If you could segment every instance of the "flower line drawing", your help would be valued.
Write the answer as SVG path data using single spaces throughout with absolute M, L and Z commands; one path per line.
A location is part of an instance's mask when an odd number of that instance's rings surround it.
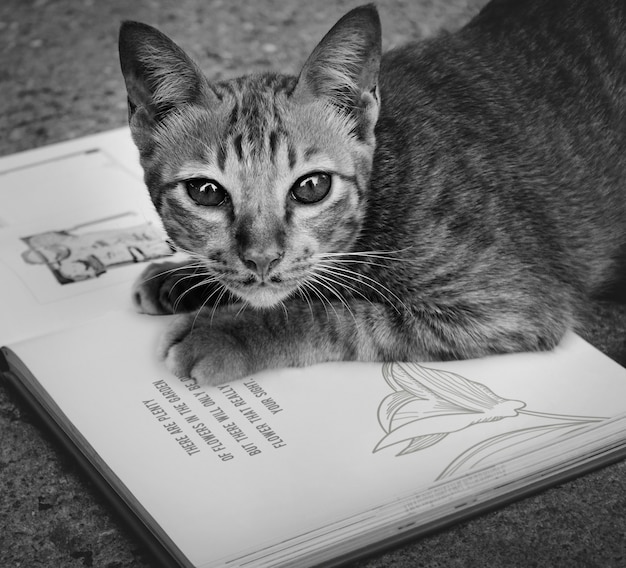
M 467 379 L 455 373 L 425 367 L 415 363 L 395 363 L 383 364 L 383 376 L 393 392 L 384 398 L 378 408 L 378 420 L 385 434 L 374 448 L 373 453 L 401 444 L 405 446 L 395 455 L 402 456 L 431 447 L 448 436 L 477 424 L 512 419 L 521 415 L 528 417 L 523 426 L 511 421 L 511 430 L 483 440 L 464 451 L 443 470 L 438 479 L 447 477 L 463 469 L 468 470 L 500 452 L 508 451 L 513 445 L 522 449 L 540 437 L 557 431 L 568 432 L 605 419 L 600 417 L 580 416 L 531 411 L 523 401 L 502 398 L 481 383 Z

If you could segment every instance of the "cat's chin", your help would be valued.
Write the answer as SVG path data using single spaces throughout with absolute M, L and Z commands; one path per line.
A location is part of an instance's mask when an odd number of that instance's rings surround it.
M 252 307 L 260 309 L 269 309 L 274 307 L 291 295 L 294 290 L 282 288 L 280 289 L 272 288 L 264 286 L 259 286 L 252 290 L 230 290 L 238 297 Z

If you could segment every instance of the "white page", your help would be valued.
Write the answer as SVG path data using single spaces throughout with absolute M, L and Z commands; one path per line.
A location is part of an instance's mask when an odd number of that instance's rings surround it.
M 4 158 L 0 163 L 0 345 L 84 321 L 129 304 L 131 283 L 150 259 L 158 259 L 169 252 L 161 225 L 143 182 L 136 151 L 126 129 Z
M 447 481 L 528 449 L 531 440 L 546 442 L 626 411 L 626 371 L 573 334 L 553 352 L 502 356 L 484 360 L 423 365 L 438 385 L 448 385 L 466 407 L 482 392 L 486 397 L 485 415 L 498 406 L 507 417 L 478 423 L 477 412 L 435 409 L 434 403 L 421 417 L 448 417 L 437 426 L 420 430 L 422 435 L 443 430 L 446 435 L 429 446 L 409 454 L 399 455 L 410 443 L 410 439 L 376 450 L 386 435 L 378 413 L 395 389 L 383 378 L 383 365 L 362 363 L 326 364 L 304 369 L 273 371 L 219 389 L 198 387 L 170 376 L 152 354 L 166 319 L 121 312 L 76 329 L 19 344 L 13 348 L 84 437 L 195 566 L 223 566 L 225 562 L 268 545 L 286 546 L 315 537 L 307 532 L 344 520 L 351 524 L 359 513 L 374 523 L 377 507 L 398 500 L 439 480 Z M 403 366 L 385 366 L 387 376 L 403 377 Z M 479 444 L 486 439 L 496 443 L 481 450 Z M 269 439 L 261 434 L 265 427 L 273 432 Z M 313 548 L 326 540 L 311 541 Z M 202 441 L 199 430 L 212 444 Z

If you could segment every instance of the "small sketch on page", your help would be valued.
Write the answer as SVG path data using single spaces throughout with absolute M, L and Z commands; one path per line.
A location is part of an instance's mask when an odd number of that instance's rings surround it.
M 463 470 L 467 471 L 477 466 L 486 459 L 494 457 L 500 452 L 510 451 L 512 447 L 520 448 L 539 437 L 558 431 L 563 433 L 600 421 L 605 418 L 536 412 L 529 409 L 524 401 L 501 398 L 481 383 L 467 379 L 455 373 L 428 368 L 414 363 L 388 363 L 383 366 L 383 377 L 394 392 L 385 397 L 379 406 L 378 419 L 385 434 L 374 449 L 374 453 L 399 444 L 405 445 L 396 456 L 407 455 L 435 445 L 449 436 L 478 424 L 508 419 L 509 429 L 481 441 L 463 450 L 438 476 L 442 479 Z M 527 417 L 523 424 L 516 423 L 515 418 Z
M 170 255 L 172 251 L 155 226 L 146 222 L 141 223 L 137 215 L 131 211 L 117 215 L 81 224 L 65 230 L 53 230 L 21 238 L 29 247 L 21 256 L 26 264 L 46 266 L 60 284 L 68 284 L 99 277 L 111 269 L 128 264 L 142 262 Z

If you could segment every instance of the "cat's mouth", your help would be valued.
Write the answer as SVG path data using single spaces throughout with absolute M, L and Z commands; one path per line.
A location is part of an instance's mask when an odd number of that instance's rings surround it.
M 234 269 L 219 271 L 216 275 L 220 283 L 234 296 L 254 308 L 266 309 L 278 306 L 289 297 L 294 296 L 303 285 L 309 271 L 309 264 L 305 262 L 300 262 L 266 274 L 246 274 Z
M 224 283 L 230 292 L 252 306 L 258 308 L 270 308 L 277 305 L 295 292 L 298 286 L 294 283 L 290 284 L 277 277 L 273 277 L 265 281 L 254 279 L 247 279 L 240 283 Z

